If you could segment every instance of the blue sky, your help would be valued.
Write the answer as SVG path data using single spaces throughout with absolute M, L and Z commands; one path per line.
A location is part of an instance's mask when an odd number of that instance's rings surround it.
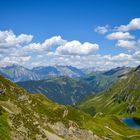
M 47 39 L 51 39 L 52 37 L 61 36 L 62 39 L 69 43 L 67 47 L 68 50 L 63 50 L 63 54 L 59 55 L 60 59 L 62 57 L 66 60 L 64 64 L 77 66 L 78 67 L 86 67 L 86 64 L 80 66 L 80 61 L 85 60 L 85 58 L 89 58 L 93 63 L 90 63 L 89 67 L 100 67 L 94 64 L 94 60 L 95 61 L 101 61 L 101 58 L 111 55 L 110 59 L 114 59 L 112 57 L 121 54 L 133 55 L 137 50 L 138 54 L 139 43 L 133 43 L 138 48 L 134 50 L 129 47 L 120 45 L 121 46 L 115 45 L 121 40 L 133 41 L 138 42 L 139 36 L 139 28 L 134 29 L 122 30 L 114 29 L 122 25 L 127 25 L 134 19 L 139 19 L 140 15 L 140 7 L 139 9 L 140 1 L 138 0 L 19 0 L 0 0 L 0 29 L 3 36 L 3 32 L 12 30 L 13 34 L 17 37 L 22 34 L 31 35 L 34 37 L 28 42 L 27 40 L 18 44 L 13 44 L 19 48 L 23 48 L 28 45 L 32 43 L 43 43 Z M 75 40 L 79 41 L 82 45 L 84 42 L 88 42 L 92 44 L 98 44 L 98 51 L 94 55 L 92 60 L 91 55 L 97 48 L 91 49 L 91 52 L 82 53 L 82 54 L 70 53 L 67 56 L 66 51 L 70 52 L 71 48 L 69 48 L 70 41 L 74 41 Z M 38 61 L 38 65 L 53 65 L 57 59 L 58 55 L 52 56 L 53 54 L 46 52 L 46 54 L 38 54 L 32 49 L 30 53 L 20 54 L 23 56 L 31 56 L 30 61 L 34 63 Z M 135 36 L 135 39 L 130 37 L 126 38 L 116 39 L 107 39 L 107 35 L 116 32 L 120 32 L 124 33 L 128 33 L 133 36 Z M 9 61 L 11 63 L 8 58 L 12 58 L 12 55 L 8 52 L 12 52 L 11 48 L 7 48 L 7 53 L 1 51 L 1 66 L 5 62 Z M 96 30 L 99 26 L 107 28 L 108 32 L 101 34 Z M 59 42 L 52 44 L 51 50 L 55 50 L 58 46 L 62 46 L 63 45 Z M 123 65 L 130 65 L 132 64 L 124 63 L 119 62 L 114 66 Z M 46 62 L 41 63 L 41 56 L 43 61 L 45 56 L 47 54 Z M 102 68 L 113 67 L 113 62 L 109 65 Z M 96 55 L 101 55 L 99 60 L 95 60 Z M 24 62 L 22 65 L 29 66 L 28 62 Z M 75 57 L 77 63 L 73 64 L 72 62 Z M 19 58 L 17 55 L 13 62 L 15 62 Z M 133 60 L 136 66 L 138 64 L 137 60 Z M 3 48 L 3 43 L 1 43 L 0 47 Z M 72 45 L 77 49 L 78 49 L 76 45 Z M 40 55 L 40 60 L 36 57 Z M 59 64 L 63 64 L 62 62 L 56 62 Z M 98 65 L 101 65 L 105 63 L 103 62 Z M 127 42 L 121 42 L 122 44 Z M 53 62 L 50 61 L 53 60 Z M 109 61 L 105 60 L 104 61 Z

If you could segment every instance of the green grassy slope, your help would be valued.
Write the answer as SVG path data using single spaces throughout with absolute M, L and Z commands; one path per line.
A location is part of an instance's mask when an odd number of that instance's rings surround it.
M 137 70 L 133 70 L 129 73 L 120 78 L 119 80 L 108 89 L 106 91 L 95 96 L 90 97 L 82 102 L 78 105 L 80 109 L 92 114 L 92 115 L 96 112 L 102 112 L 110 114 L 116 114 L 121 116 L 125 116 L 129 115 L 139 117 L 140 115 L 140 71 L 139 69 Z
M 129 128 L 122 124 L 116 116 L 110 115 L 99 114 L 94 117 L 91 116 L 78 110 L 68 106 L 62 106 L 55 103 L 47 99 L 45 95 L 39 94 L 30 94 L 15 84 L 11 82 L 0 76 L 0 89 L 5 89 L 5 94 L 1 95 L 0 96 L 0 139 L 4 140 L 17 139 L 40 139 L 42 140 L 48 138 L 48 133 L 56 137 L 56 136 L 62 139 L 68 139 L 91 140 L 98 136 L 102 139 L 109 138 L 116 140 L 127 139 L 135 139 L 139 138 L 139 131 L 129 129 Z

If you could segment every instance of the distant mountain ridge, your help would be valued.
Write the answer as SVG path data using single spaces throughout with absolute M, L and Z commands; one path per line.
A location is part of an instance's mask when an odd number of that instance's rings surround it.
M 82 72 L 83 71 L 77 68 L 72 66 L 68 66 L 54 65 L 55 66 L 51 66 L 37 67 L 33 68 L 32 71 L 44 77 L 46 77 L 50 75 L 51 76 L 65 76 L 72 77 L 72 78 L 84 76 L 85 74 L 86 73 Z
M 104 71 L 104 75 L 114 75 L 112 74 L 116 75 L 120 75 L 120 76 L 125 74 L 129 72 L 131 69 L 130 67 L 126 67 L 122 66 L 124 67 L 117 67 L 112 69 L 105 72 Z
M 91 85 L 93 90 L 95 91 L 93 92 L 101 92 L 108 88 L 108 87 L 114 83 L 117 79 L 126 74 L 132 70 L 132 68 L 128 67 L 116 67 L 118 68 L 114 68 L 107 71 L 98 71 L 92 72 L 84 77 L 80 79 L 85 82 L 86 82 L 90 85 Z
M 33 70 L 31 70 L 19 65 L 14 64 L 12 65 L 4 67 L 1 67 L 0 69 L 0 73 L 4 76 L 10 80 L 14 81 L 15 82 L 21 81 L 34 80 L 39 80 L 41 79 L 39 75 L 33 72 L 31 71 Z
M 32 70 L 33 72 L 38 73 L 38 74 L 43 76 L 52 75 L 58 75 L 60 73 L 55 67 L 51 66 L 46 66 L 48 67 L 34 67 Z
M 1 74 L 7 78 L 15 82 L 23 81 L 27 81 L 31 80 L 35 81 L 47 78 L 49 76 L 56 76 L 54 77 L 61 76 L 66 76 L 76 78 L 76 77 L 80 77 L 85 75 L 80 69 L 70 66 L 48 66 L 36 67 L 32 69 L 29 69 L 19 65 L 14 64 L 9 66 L 3 67 L 1 67 L 0 70 L 0 74 Z

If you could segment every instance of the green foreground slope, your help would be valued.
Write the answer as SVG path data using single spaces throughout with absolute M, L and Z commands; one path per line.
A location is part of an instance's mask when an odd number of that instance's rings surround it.
M 136 69 L 134 70 L 120 78 L 116 83 L 107 90 L 106 91 L 95 96 L 90 97 L 84 101 L 79 104 L 79 108 L 90 113 L 94 114 L 96 112 L 101 112 L 111 114 L 116 114 L 122 116 L 131 116 L 140 117 L 140 69 Z
M 0 89 L 2 89 L 6 92 L 4 94 L 0 94 L 0 139 L 5 140 L 25 140 L 23 139 L 30 140 L 47 140 L 45 139 L 54 140 L 64 140 L 62 139 L 71 140 L 97 140 L 110 138 L 115 140 L 128 139 L 135 139 L 140 138 L 139 131 L 129 129 L 119 121 L 117 117 L 110 115 L 99 114 L 94 117 L 68 106 L 62 106 L 55 103 L 47 99 L 44 95 L 40 94 L 30 94 L 15 84 L 11 82 L 0 76 Z

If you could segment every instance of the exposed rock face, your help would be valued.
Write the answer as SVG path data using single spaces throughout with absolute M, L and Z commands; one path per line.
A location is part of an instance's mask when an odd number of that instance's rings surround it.
M 47 123 L 48 127 L 53 131 L 53 133 L 46 130 L 42 127 L 41 128 L 38 124 L 38 131 L 39 133 L 35 136 L 36 140 L 104 140 L 104 138 L 101 138 L 96 135 L 93 134 L 92 131 L 84 129 L 81 129 L 77 126 L 71 126 L 68 128 L 61 122 L 57 122 L 53 124 L 49 123 Z M 29 140 L 31 139 L 28 136 L 29 130 L 26 128 L 25 128 L 23 123 L 22 122 L 20 126 L 17 130 L 12 132 L 12 140 L 25 140 L 25 138 Z M 10 122 L 12 126 L 13 121 L 12 123 Z
M 19 97 L 18 100 L 23 101 L 27 101 L 29 97 L 27 95 L 23 95 Z
M 127 113 L 131 113 L 129 114 L 136 112 L 136 107 L 133 105 L 129 105 L 127 108 Z
M 4 89 L 0 89 L 0 95 L 4 95 L 5 94 L 5 90 Z
M 90 130 L 82 129 L 77 126 L 72 124 L 72 122 L 70 122 L 70 124 L 69 128 L 65 127 L 65 125 L 61 122 L 56 122 L 58 123 L 51 124 L 49 123 L 48 125 L 57 135 L 64 136 L 65 139 L 68 140 L 102 140 L 102 139 L 92 133 Z
M 65 110 L 63 114 L 63 118 L 68 115 L 68 110 Z

